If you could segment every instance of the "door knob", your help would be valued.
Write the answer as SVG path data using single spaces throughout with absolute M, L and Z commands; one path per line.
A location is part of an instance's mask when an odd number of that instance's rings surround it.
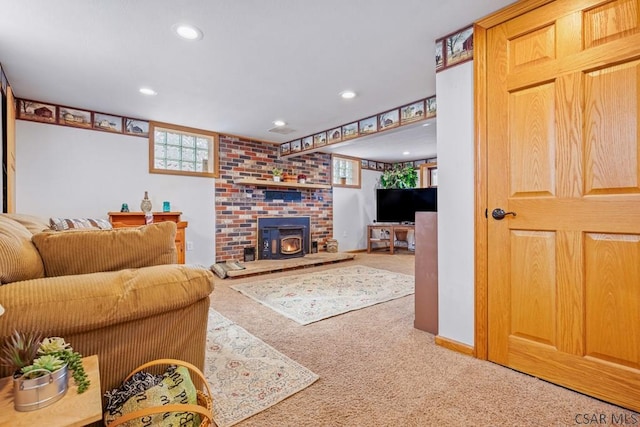
M 506 212 L 501 208 L 497 208 L 492 211 L 492 217 L 497 220 L 501 220 L 505 218 L 506 215 L 512 215 L 515 217 L 517 214 L 514 212 Z

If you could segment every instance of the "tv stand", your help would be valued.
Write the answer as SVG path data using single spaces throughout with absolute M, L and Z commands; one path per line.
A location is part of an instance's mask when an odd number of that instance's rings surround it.
M 367 253 L 371 253 L 374 249 L 389 249 L 389 254 L 394 254 L 394 250 L 397 248 L 409 248 L 407 237 L 409 231 L 415 229 L 415 224 L 391 224 L 377 223 L 372 225 L 367 225 Z M 379 236 L 374 236 L 374 230 L 377 235 Z

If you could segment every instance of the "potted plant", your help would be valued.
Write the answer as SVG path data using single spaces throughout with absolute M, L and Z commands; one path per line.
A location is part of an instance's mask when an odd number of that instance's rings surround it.
M 283 172 L 283 170 L 277 167 L 275 167 L 272 169 L 273 181 L 278 182 L 280 183 Z
M 12 335 L 8 337 L 0 349 L 0 363 L 14 369 L 13 382 L 14 404 L 16 411 L 30 411 L 50 405 L 63 397 L 67 390 L 68 384 L 68 370 L 72 371 L 75 383 L 78 387 L 78 393 L 83 393 L 88 387 L 90 383 L 81 361 L 82 356 L 60 337 L 43 338 L 38 332 L 24 333 L 15 331 Z
M 417 183 L 418 175 L 417 170 L 410 166 L 401 167 L 397 165 L 391 169 L 384 172 L 380 179 L 380 184 L 382 188 L 397 188 L 401 189 L 406 188 L 415 188 Z
M 305 184 L 307 177 L 305 174 L 298 174 L 297 178 L 299 183 Z

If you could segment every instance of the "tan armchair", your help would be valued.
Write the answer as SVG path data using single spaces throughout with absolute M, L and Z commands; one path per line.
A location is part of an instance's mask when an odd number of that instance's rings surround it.
M 203 370 L 210 294 L 213 290 L 213 274 L 208 268 L 176 264 L 175 234 L 176 223 L 166 222 L 134 228 L 103 230 L 47 231 L 48 224 L 32 217 L 2 214 L 0 218 L 0 303 L 6 311 L 0 318 L 0 339 L 10 335 L 13 330 L 27 331 L 38 330 L 46 336 L 61 336 L 83 355 L 98 354 L 100 370 L 101 392 L 118 386 L 129 372 L 143 363 L 158 358 L 174 358 L 190 362 Z M 8 368 L 0 367 L 0 377 L 11 375 Z

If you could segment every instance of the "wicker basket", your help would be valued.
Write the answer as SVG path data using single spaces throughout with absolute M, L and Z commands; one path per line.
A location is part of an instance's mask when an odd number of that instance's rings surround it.
M 109 427 L 115 427 L 134 419 L 153 414 L 169 412 L 189 412 L 201 414 L 201 420 L 200 427 L 205 427 L 214 426 L 213 419 L 213 405 L 211 392 L 208 384 L 202 373 L 196 366 L 184 361 L 173 359 L 157 359 L 140 366 L 130 373 L 125 380 L 126 381 L 131 378 L 134 374 L 149 367 L 162 364 L 171 365 L 178 365 L 186 367 L 193 373 L 200 378 L 205 387 L 207 394 L 200 390 L 196 390 L 197 398 L 197 405 L 189 404 L 170 404 L 146 408 L 127 413 L 117 418 L 107 425 Z

